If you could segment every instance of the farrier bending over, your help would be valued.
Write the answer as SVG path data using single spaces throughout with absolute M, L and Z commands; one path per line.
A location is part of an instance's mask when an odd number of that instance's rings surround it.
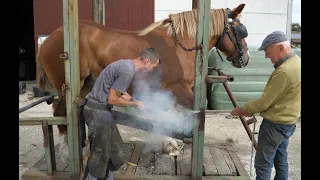
M 104 179 L 113 180 L 113 171 L 117 171 L 124 163 L 123 154 L 121 147 L 121 140 L 118 129 L 113 119 L 111 110 L 113 105 L 118 106 L 129 106 L 144 109 L 144 103 L 134 100 L 127 92 L 136 71 L 150 72 L 160 64 L 160 58 L 157 52 L 152 48 L 146 48 L 140 54 L 140 56 L 132 60 L 130 59 L 122 59 L 112 63 L 105 68 L 99 75 L 96 80 L 91 91 L 87 96 L 83 111 L 83 116 L 88 126 L 88 137 L 90 144 L 90 153 L 84 176 L 84 180 L 93 180 Z

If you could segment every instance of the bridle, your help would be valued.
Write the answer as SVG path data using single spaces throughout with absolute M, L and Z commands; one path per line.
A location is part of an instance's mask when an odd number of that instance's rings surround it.
M 244 67 L 245 65 L 242 59 L 242 57 L 245 51 L 247 51 L 248 47 L 246 42 L 242 47 L 241 40 L 247 36 L 247 33 L 246 28 L 244 33 L 239 30 L 236 29 L 239 28 L 239 27 L 235 26 L 235 22 L 236 22 L 240 23 L 240 27 L 244 28 L 246 27 L 237 19 L 232 19 L 232 21 L 229 21 L 227 17 L 229 17 L 229 15 L 226 15 L 225 18 L 225 25 L 223 33 L 219 37 L 215 45 L 215 47 L 219 46 L 219 45 L 222 41 L 223 38 L 225 34 L 227 34 L 229 38 L 234 45 L 236 47 L 234 52 L 229 56 L 227 58 L 228 61 L 235 62 L 236 62 L 238 59 L 241 66 Z M 226 10 L 227 13 L 225 14 L 229 14 L 230 13 L 230 9 L 228 7 Z M 220 54 L 218 50 L 217 51 L 217 52 L 223 62 L 223 59 Z M 234 64 L 232 63 L 231 63 L 232 65 Z
M 242 59 L 242 57 L 245 51 L 243 51 L 248 49 L 246 44 L 242 47 L 241 41 L 243 38 L 247 36 L 247 34 L 241 35 L 241 33 L 236 29 L 240 27 L 235 26 L 235 22 L 239 22 L 244 29 L 245 27 L 244 25 L 240 23 L 240 21 L 236 19 L 236 20 L 229 21 L 228 18 L 230 15 L 230 9 L 226 7 L 225 20 L 224 22 L 225 26 L 223 32 L 219 37 L 215 45 L 216 48 L 222 40 L 226 32 L 228 36 L 236 48 L 234 52 L 229 56 L 227 57 L 227 61 L 236 62 L 238 59 L 241 66 L 245 66 L 245 64 Z M 200 54 L 202 54 L 202 46 L 204 45 L 200 44 L 192 48 L 188 48 L 184 47 L 178 38 L 173 23 L 172 19 L 169 17 L 168 21 L 170 24 L 173 32 L 173 36 L 175 43 L 179 45 L 183 50 L 188 52 L 191 51 L 196 50 L 200 50 L 201 52 Z M 221 56 L 218 51 L 217 51 L 222 61 L 223 61 L 222 57 Z M 232 34 L 231 30 L 232 31 L 234 32 Z M 234 66 L 232 62 L 231 64 Z

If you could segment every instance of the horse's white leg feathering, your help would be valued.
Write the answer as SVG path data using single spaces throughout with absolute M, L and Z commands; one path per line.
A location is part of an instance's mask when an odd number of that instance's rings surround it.
M 68 161 L 68 140 L 67 135 L 59 135 L 60 142 L 60 146 L 59 149 L 60 155 L 62 162 L 67 163 Z

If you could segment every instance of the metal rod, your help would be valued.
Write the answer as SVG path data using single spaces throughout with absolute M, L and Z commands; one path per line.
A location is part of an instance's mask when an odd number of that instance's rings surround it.
M 254 146 L 253 142 L 255 141 L 252 141 L 251 155 L 250 164 L 250 176 L 252 176 L 252 170 L 253 156 L 253 150 Z M 254 137 L 256 124 L 256 121 L 254 121 L 254 123 L 252 137 Z M 255 116 L 253 114 L 253 118 L 256 120 Z
M 249 137 L 252 142 L 253 140 L 253 143 L 256 150 L 257 142 L 253 136 L 252 137 L 252 132 L 246 121 L 247 120 L 243 117 L 245 116 L 239 116 L 240 119 Z M 228 82 L 224 82 L 223 84 L 231 101 L 232 101 L 234 107 L 237 107 L 238 105 L 236 100 L 232 93 L 228 84 L 226 83 Z M 223 75 L 219 72 L 218 71 L 219 75 Z
M 51 96 L 47 96 L 40 99 L 34 102 L 23 107 L 19 109 L 19 113 L 21 113 L 39 104 L 43 102 L 51 99 L 54 98 L 54 95 L 49 95 Z
M 206 78 L 206 83 L 221 83 L 225 82 L 229 80 L 229 77 L 227 76 L 219 76 L 207 75 Z
M 234 82 L 234 76 L 226 73 L 219 68 L 217 67 L 213 67 L 213 70 L 217 72 L 220 76 L 227 76 L 228 77 L 228 81 L 232 82 L 233 80 Z

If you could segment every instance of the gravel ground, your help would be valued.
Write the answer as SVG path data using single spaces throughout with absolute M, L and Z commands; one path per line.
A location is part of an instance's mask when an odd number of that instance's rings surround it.
M 241 122 L 238 118 L 230 118 L 230 115 L 226 113 L 221 113 L 214 115 L 206 116 L 205 135 L 205 143 L 232 142 L 233 146 L 237 152 L 237 154 L 246 170 L 249 176 L 250 174 L 251 142 Z M 42 130 L 41 126 L 19 126 L 19 177 L 21 180 L 21 175 L 25 172 L 32 169 L 31 167 L 44 156 L 43 139 Z M 291 137 L 288 149 L 289 175 L 289 180 L 301 180 L 301 123 L 298 121 L 296 131 L 292 137 Z M 52 108 L 44 102 L 24 112 L 19 114 L 19 117 L 52 117 Z M 127 140 L 134 141 L 147 139 L 148 136 L 146 132 L 125 126 L 118 125 L 123 140 Z M 33 92 L 29 90 L 32 85 L 27 84 L 27 91 L 24 95 L 19 95 L 19 106 L 20 108 L 38 99 L 33 97 Z M 57 140 L 58 138 L 58 130 L 56 126 L 53 127 L 54 133 L 55 145 L 59 143 Z M 256 131 L 259 131 L 259 127 L 261 122 L 261 117 L 257 117 L 258 121 L 256 125 Z M 253 166 L 251 179 L 255 179 L 255 171 Z M 275 172 L 273 168 L 273 177 Z M 251 124 L 251 129 L 254 127 Z

